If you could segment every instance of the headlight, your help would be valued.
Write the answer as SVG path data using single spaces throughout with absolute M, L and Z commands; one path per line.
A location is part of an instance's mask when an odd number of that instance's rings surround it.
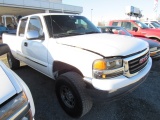
M 153 52 L 157 50 L 157 47 L 152 47 L 154 48 L 150 48 L 150 52 Z
M 157 47 L 152 47 L 154 48 L 150 48 L 150 55 L 151 57 L 156 55 L 158 51 L 157 52 Z
M 101 79 L 113 77 L 120 75 L 124 74 L 123 73 L 123 60 L 119 58 L 111 58 L 107 59 L 103 59 L 95 60 L 93 63 L 93 77 L 99 79 L 100 79 L 103 78 Z
M 28 100 L 24 92 L 23 92 L 21 93 L 20 93 L 17 95 L 13 97 L 4 103 L 4 106 L 2 103 L 2 107 L 0 109 L 0 120 L 2 119 L 3 120 L 3 119 L 5 120 L 12 119 L 10 120 L 15 119 L 22 119 L 22 120 L 24 119 L 31 120 L 32 116 L 30 109 L 30 103 L 29 105 Z

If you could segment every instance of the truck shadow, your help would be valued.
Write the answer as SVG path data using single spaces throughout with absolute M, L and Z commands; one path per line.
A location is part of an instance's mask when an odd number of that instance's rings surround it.
M 55 81 L 31 68 L 26 65 L 27 66 L 22 66 L 18 69 L 14 71 L 20 77 L 21 77 L 28 86 L 32 94 L 35 106 L 35 120 L 52 120 L 52 119 L 56 120 L 57 117 L 57 119 L 61 116 L 63 117 L 61 118 L 66 118 L 70 119 L 62 109 L 60 106 L 56 97 L 55 90 L 54 92 Z M 63 116 L 62 114 L 63 112 Z

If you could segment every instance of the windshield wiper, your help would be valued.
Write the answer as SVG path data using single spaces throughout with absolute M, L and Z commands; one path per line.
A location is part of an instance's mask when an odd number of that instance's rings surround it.
M 55 34 L 54 35 L 55 38 L 64 37 L 77 35 L 83 35 L 85 33 L 80 33 L 73 32 L 69 33 L 65 33 Z
M 83 35 L 84 33 L 72 32 L 67 33 L 70 35 Z
M 96 31 L 95 31 L 92 31 L 84 33 L 86 34 L 90 34 L 97 33 L 101 33 Z

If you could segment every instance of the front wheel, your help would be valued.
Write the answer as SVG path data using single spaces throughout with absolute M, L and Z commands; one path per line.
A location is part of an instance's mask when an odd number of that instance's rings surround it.
M 68 72 L 59 76 L 57 80 L 56 81 L 56 87 L 55 85 L 56 94 L 60 104 L 66 113 L 72 117 L 77 118 L 81 117 L 87 113 L 88 112 L 89 112 L 92 107 L 92 101 L 85 90 L 85 84 L 82 78 L 78 73 L 72 72 Z
M 16 59 L 15 59 L 11 52 L 7 53 L 7 58 L 10 69 L 18 69 L 20 66 L 20 61 Z

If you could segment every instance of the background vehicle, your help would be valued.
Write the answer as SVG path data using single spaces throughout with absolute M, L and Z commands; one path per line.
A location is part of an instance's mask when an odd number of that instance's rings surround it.
M 16 16 L 12 15 L 2 15 L 0 21 L 0 38 L 1 38 L 3 33 L 17 34 L 16 33 L 17 25 L 18 21 Z M 20 17 L 22 16 L 18 16 L 18 20 L 19 18 Z
M 16 29 L 18 21 L 17 23 L 17 17 L 13 15 L 2 15 L 1 18 L 0 22 L 1 24 L 9 29 Z
M 96 27 L 85 17 L 77 15 L 54 13 L 47 13 L 43 14 L 36 14 L 23 17 L 18 24 L 17 35 L 3 34 L 2 38 L 3 42 L 8 44 L 11 50 L 7 56 L 9 63 L 11 69 L 19 69 L 19 60 L 24 62 L 28 65 L 56 81 L 55 87 L 55 91 L 60 104 L 66 113 L 74 118 L 78 118 L 83 116 L 92 108 L 93 100 L 104 101 L 109 101 L 114 100 L 132 91 L 145 80 L 152 66 L 152 60 L 149 55 L 149 48 L 147 43 L 136 38 L 120 37 L 118 36 L 100 33 Z
M 0 38 L 1 40 L 2 36 L 3 33 L 16 34 L 16 29 L 13 29 L 11 30 L 6 27 L 2 25 L 0 25 Z
M 136 37 L 145 41 L 149 44 L 150 52 L 150 56 L 153 58 L 151 59 L 158 60 L 160 59 L 160 42 L 159 42 L 155 40 L 150 39 L 141 37 Z M 128 32 L 128 31 L 121 27 L 111 26 L 107 26 L 103 27 L 97 27 L 102 31 L 100 32 L 106 33 L 110 33 L 114 34 L 125 35 L 133 37 L 133 35 Z
M 147 22 L 142 22 L 145 23 L 149 28 L 160 29 L 160 24 L 158 24 L 155 22 L 149 21 L 145 21 Z
M 0 38 L 2 38 L 2 34 L 5 33 L 6 33 L 10 30 L 2 25 L 0 25 Z
M 32 96 L 29 89 L 22 79 L 19 77 L 11 70 L 1 61 L 0 62 L 0 100 L 0 120 L 21 120 L 19 119 L 25 120 L 29 120 L 33 119 L 35 113 L 35 109 Z M 10 51 L 8 45 L 4 44 L 0 44 L 0 55 L 2 55 Z
M 109 22 L 109 26 L 116 26 L 123 27 L 130 33 L 134 36 L 139 37 L 144 37 L 157 40 L 160 41 L 160 29 L 152 29 L 150 28 L 145 24 L 137 20 L 113 20 Z

